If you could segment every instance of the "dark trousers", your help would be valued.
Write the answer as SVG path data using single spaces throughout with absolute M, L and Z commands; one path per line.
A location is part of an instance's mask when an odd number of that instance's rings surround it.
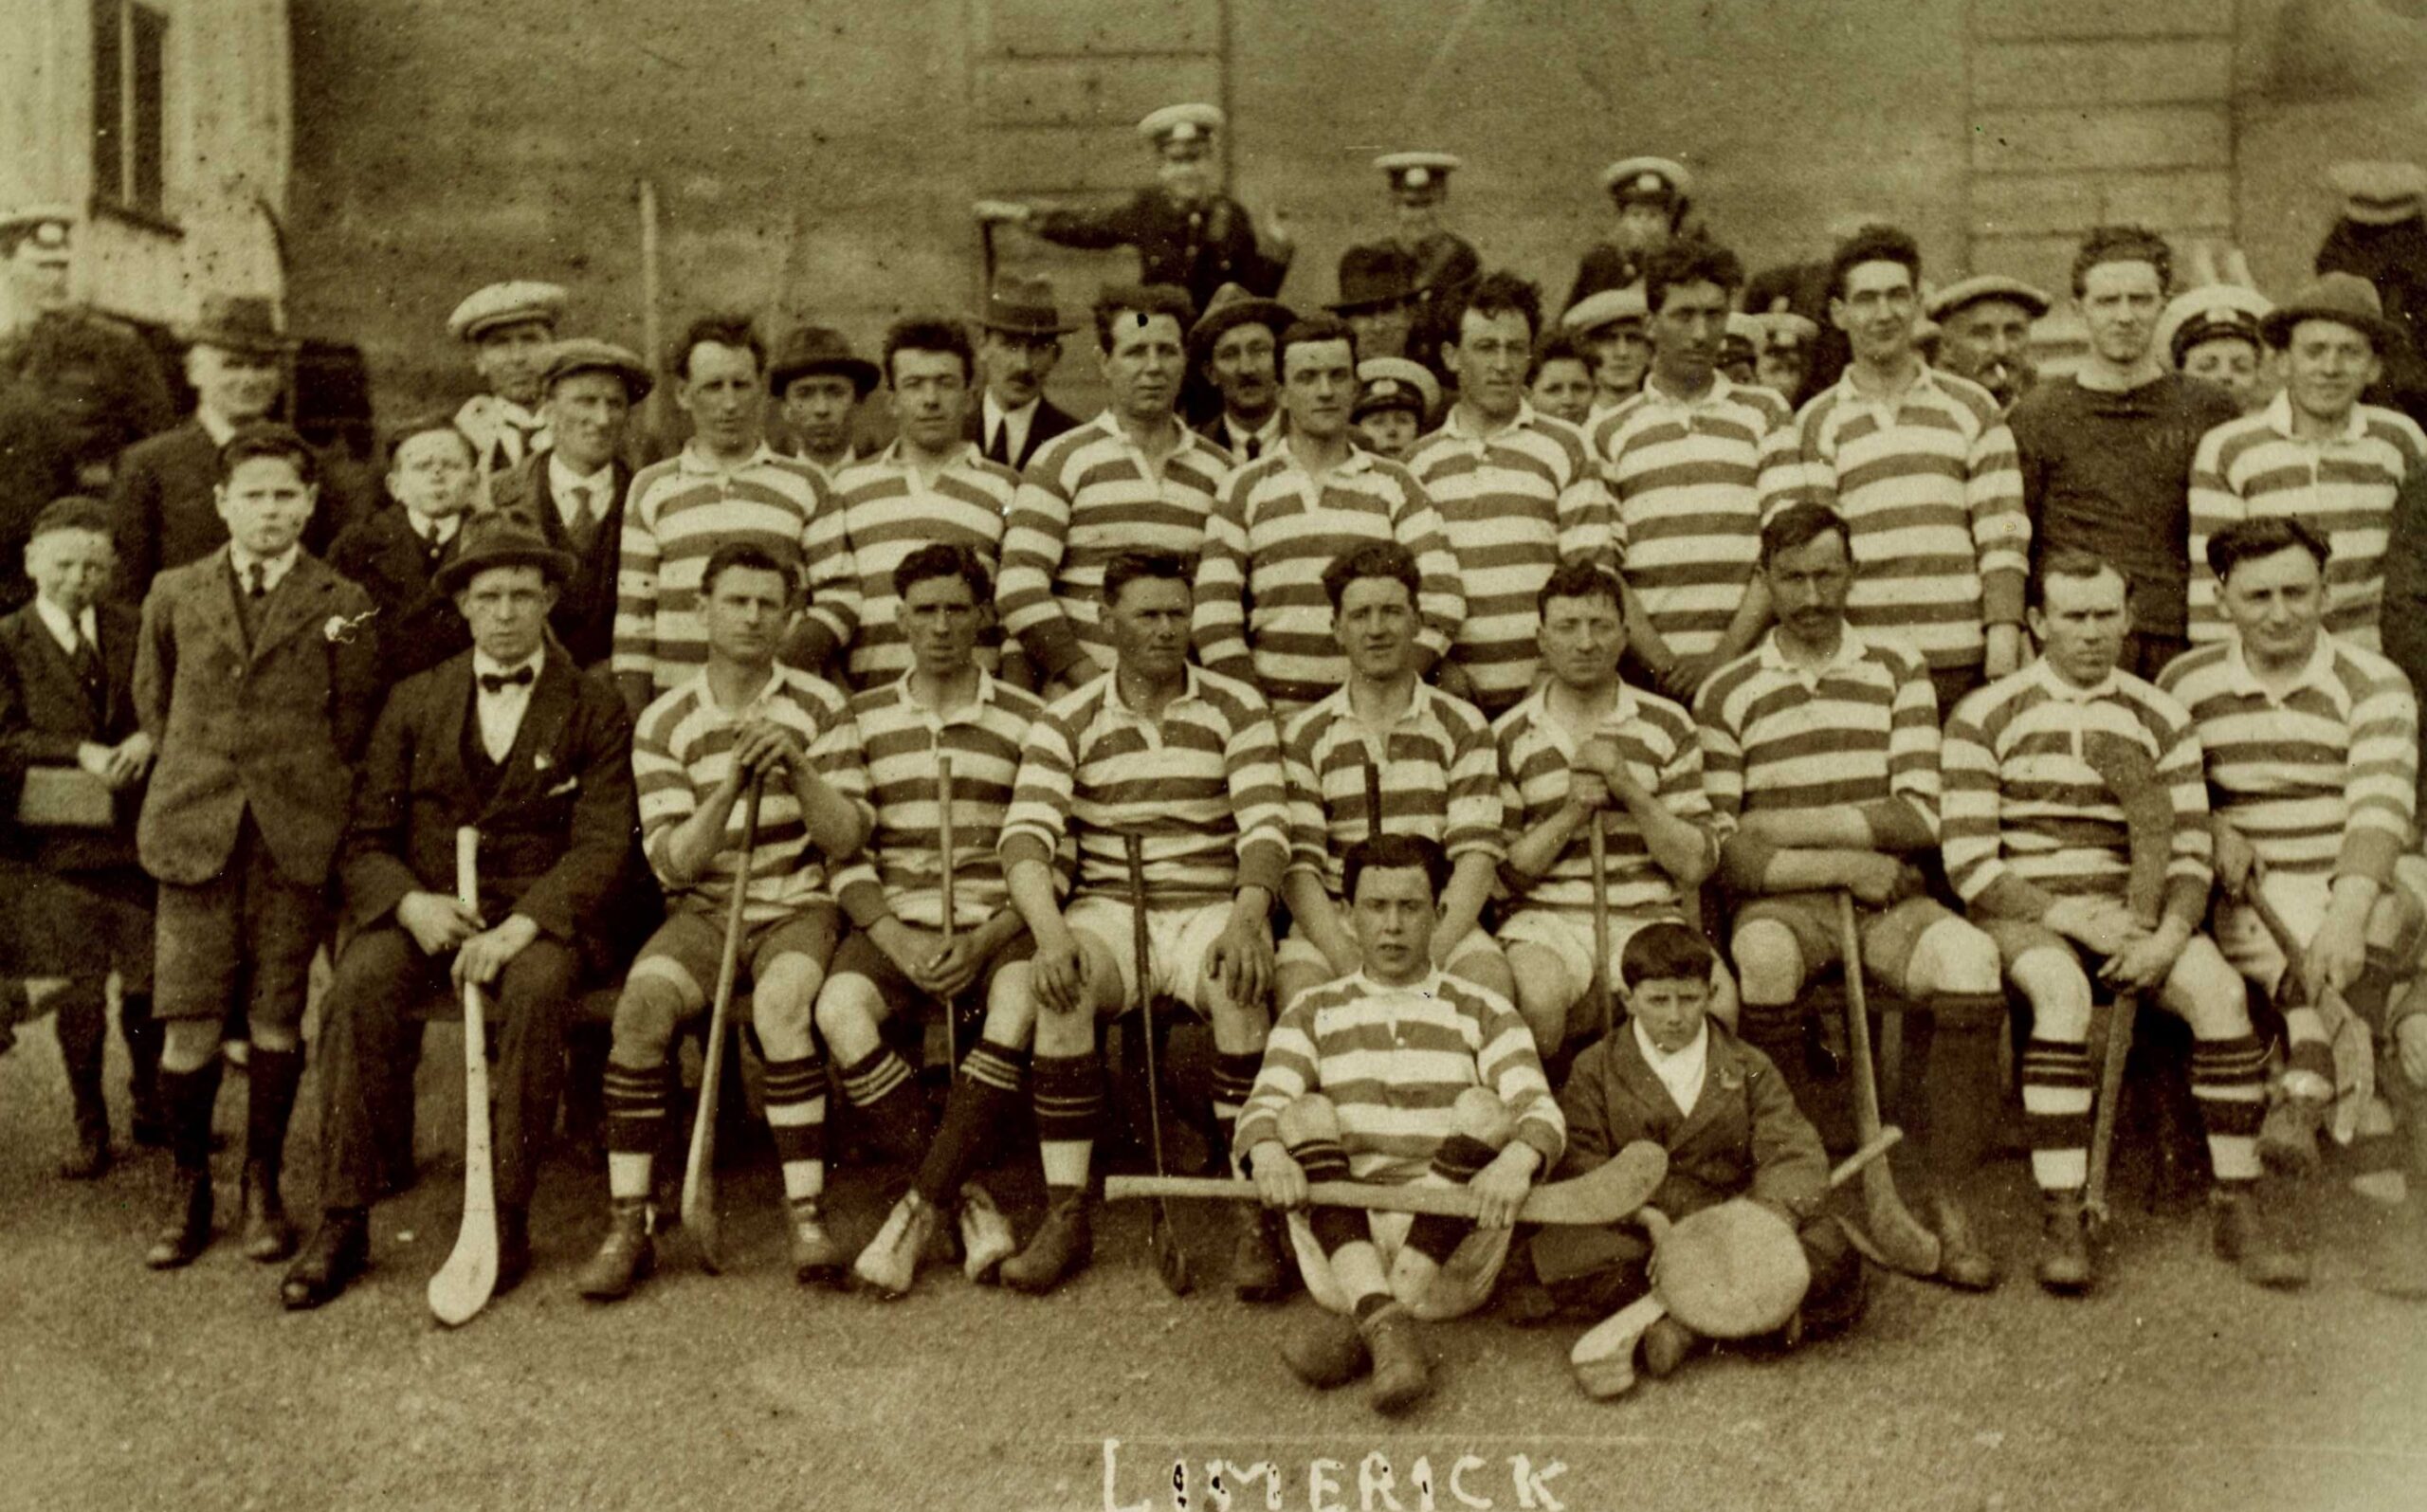
M 1825 1338 L 1843 1331 L 1860 1318 L 1868 1299 L 1862 1258 L 1834 1216 L 1823 1214 L 1802 1224 L 1796 1234 L 1811 1272 L 1810 1286 L 1798 1310 L 1804 1321 L 1804 1338 Z M 1542 1280 L 1562 1315 L 1599 1321 L 1653 1290 L 1650 1270 L 1652 1248 L 1648 1237 L 1631 1227 L 1608 1232 L 1604 1257 L 1597 1267 Z
M 361 932 L 347 944 L 326 997 L 318 1049 L 325 1098 L 322 1126 L 323 1208 L 369 1208 L 383 1188 L 380 1132 L 393 1115 L 392 1098 L 412 1095 L 392 1073 L 422 1029 L 421 1009 L 433 994 L 451 992 L 448 957 L 426 956 L 402 928 L 390 922 Z M 502 1208 L 527 1207 L 561 1086 L 564 1030 L 572 1007 L 578 959 L 570 946 L 543 936 L 516 956 L 488 993 L 497 1059 L 491 1076 L 497 1200 Z

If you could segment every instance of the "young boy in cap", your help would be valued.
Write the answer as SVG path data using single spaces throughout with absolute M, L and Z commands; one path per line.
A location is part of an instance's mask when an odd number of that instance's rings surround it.
M 486 391 L 466 400 L 455 414 L 455 423 L 475 444 L 479 475 L 484 488 L 492 475 L 504 472 L 553 443 L 543 415 L 538 412 L 541 374 L 568 300 L 564 288 L 537 281 L 512 281 L 486 285 L 463 299 L 447 319 L 449 337 L 471 347 L 473 365 Z
M 1350 415 L 1365 447 L 1391 461 L 1403 462 L 1428 427 L 1440 402 L 1440 387 L 1428 370 L 1405 357 L 1366 357 L 1356 368 L 1361 390 Z
M 1757 345 L 1754 382 L 1772 390 L 1795 408 L 1806 395 L 1814 349 L 1820 335 L 1818 326 L 1808 318 L 1791 311 L 1775 311 L 1755 316 L 1761 328 Z
M 1560 317 L 1560 327 L 1592 356 L 1595 389 L 1588 420 L 1607 413 L 1638 392 L 1651 362 L 1651 346 L 1648 331 L 1649 307 L 1641 276 L 1622 288 L 1601 290 L 1571 305 Z
M 330 566 L 369 592 L 379 613 L 372 628 L 380 645 L 384 681 L 392 684 L 452 658 L 472 644 L 464 618 L 434 580 L 455 555 L 460 535 L 480 483 L 473 445 L 448 417 L 433 413 L 407 423 L 391 441 L 387 488 L 401 508 L 382 510 L 349 526 L 330 549 Z
M 1668 1152 L 1668 1175 L 1649 1203 L 1673 1223 L 1731 1200 L 1749 1199 L 1790 1224 L 1811 1271 L 1811 1285 L 1787 1339 L 1825 1338 L 1841 1332 L 1859 1319 L 1867 1297 L 1862 1260 L 1837 1221 L 1824 1213 L 1829 1168 L 1820 1139 L 1770 1058 L 1709 1014 L 1714 952 L 1691 927 L 1663 921 L 1635 932 L 1622 953 L 1619 987 L 1629 1014 L 1625 1026 L 1579 1054 L 1559 1099 L 1569 1139 L 1556 1173 L 1563 1180 L 1594 1171 L 1634 1140 L 1656 1142 Z M 1651 1290 L 1652 1244 L 1641 1227 L 1624 1224 L 1608 1228 L 1544 1228 L 1533 1237 L 1529 1258 L 1553 1307 L 1599 1320 Z M 1683 1324 L 1664 1316 L 1640 1336 L 1643 1369 L 1656 1377 L 1670 1375 L 1702 1341 Z
M 2235 400 L 2238 413 L 2246 416 L 2263 408 L 2273 394 L 2273 384 L 2267 371 L 2267 351 L 2260 322 L 2275 306 L 2254 288 L 2226 284 L 2209 284 L 2182 291 L 2167 304 L 2158 323 L 2153 343 L 2179 373 L 2222 387 Z
M 879 383 L 877 365 L 855 354 L 842 333 L 830 327 L 801 324 L 788 332 L 776 346 L 767 375 L 769 392 L 778 403 L 782 421 L 791 442 L 787 454 L 815 469 L 830 486 L 842 470 L 859 460 L 855 443 L 855 422 L 861 407 Z
M 132 680 L 138 628 L 137 612 L 105 595 L 114 564 L 106 511 L 92 498 L 57 499 L 35 519 L 24 561 L 38 597 L 0 621 L 0 795 L 17 814 L 0 846 L 15 903 L 8 956 L 17 975 L 66 975 L 67 983 L 50 999 L 74 1116 L 75 1145 L 60 1168 L 64 1177 L 84 1181 L 105 1174 L 113 1160 L 102 1076 L 107 1022 L 105 980 L 114 968 L 121 978 L 121 1030 L 127 1043 L 136 1142 L 159 1143 L 163 1138 L 156 1088 L 159 1033 L 151 1011 L 154 886 L 135 858 L 135 818 L 155 744 L 137 725 Z M 46 816 L 27 786 L 82 787 L 92 810 L 80 817 Z
M 285 1258 L 295 1244 L 278 1191 L 287 1125 L 303 1068 L 301 1030 L 310 960 L 326 929 L 326 889 L 352 795 L 353 773 L 377 709 L 380 690 L 374 606 L 367 593 L 303 550 L 301 537 L 319 497 L 318 457 L 293 429 L 269 424 L 242 429 L 221 449 L 216 498 L 230 537 L 226 548 L 163 574 L 145 602 L 136 677 L 137 716 L 158 751 L 137 826 L 138 855 L 159 885 L 155 1009 L 165 1027 L 160 1082 L 176 1173 L 167 1216 L 145 1259 L 156 1270 L 189 1265 L 211 1237 L 210 1121 L 220 1079 L 221 1025 L 241 994 L 251 1045 L 243 1201 L 246 1256 L 265 1264 Z

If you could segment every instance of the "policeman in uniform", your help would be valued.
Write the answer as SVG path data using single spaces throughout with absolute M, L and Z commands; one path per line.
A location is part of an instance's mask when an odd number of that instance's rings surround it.
M 1613 200 L 1615 218 L 1611 238 L 1585 250 L 1566 303 L 1571 306 L 1597 292 L 1624 287 L 1641 281 L 1643 257 L 1668 243 L 1684 225 L 1691 201 L 1692 176 L 1679 162 L 1656 156 L 1636 156 L 1612 163 L 1602 173 L 1602 185 Z
M 533 281 L 513 281 L 487 285 L 467 296 L 448 317 L 448 335 L 473 348 L 473 364 L 486 391 L 465 401 L 455 415 L 455 423 L 475 444 L 484 493 L 493 475 L 510 470 L 532 453 L 548 448 L 552 439 L 538 407 L 541 397 L 541 378 L 567 303 L 567 291 L 556 284 Z
M 80 486 L 96 491 L 107 486 L 118 451 L 175 423 L 175 412 L 159 360 L 133 328 L 76 301 L 73 296 L 74 212 L 64 207 L 41 205 L 0 215 L 0 272 L 5 274 L 6 309 L 0 311 L 0 380 L 19 379 L 64 423 L 76 452 Z
M 1384 242 L 1400 249 L 1412 260 L 1415 296 L 1414 320 L 1407 355 L 1430 366 L 1437 366 L 1437 351 L 1449 328 L 1445 314 L 1482 272 L 1482 263 L 1475 246 L 1444 227 L 1442 218 L 1451 175 L 1463 165 L 1456 155 L 1433 151 L 1408 151 L 1381 155 L 1372 164 L 1385 175 L 1396 209 L 1396 227 Z
M 1223 282 L 1236 282 L 1253 295 L 1277 295 L 1294 252 L 1292 238 L 1277 214 L 1256 225 L 1243 206 L 1220 191 L 1214 140 L 1227 122 L 1221 110 L 1208 103 L 1183 103 L 1164 107 L 1145 116 L 1137 128 L 1158 155 L 1159 183 L 1105 210 L 1047 209 L 1017 202 L 981 201 L 974 208 L 980 221 L 1014 223 L 1057 245 L 1086 249 L 1136 248 L 1141 262 L 1141 282 L 1176 284 L 1188 291 L 1194 311 L 1203 311 Z

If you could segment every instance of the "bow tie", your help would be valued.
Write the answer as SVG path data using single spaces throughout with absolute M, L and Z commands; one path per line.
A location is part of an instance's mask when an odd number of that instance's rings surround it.
M 535 679 L 534 668 L 526 665 L 512 672 L 502 674 L 478 674 L 479 684 L 484 693 L 494 694 L 502 692 L 509 686 L 530 686 Z

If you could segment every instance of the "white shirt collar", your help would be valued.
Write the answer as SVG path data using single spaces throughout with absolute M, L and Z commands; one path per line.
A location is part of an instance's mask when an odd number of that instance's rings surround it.
M 1000 424 L 1015 424 L 1024 428 L 1039 410 L 1042 394 L 1016 408 L 1006 408 L 1000 404 L 990 386 L 983 392 L 981 421 L 984 428 L 989 430 Z
M 1759 652 L 1763 665 L 1769 669 L 1784 672 L 1813 683 L 1819 677 L 1851 665 L 1859 661 L 1868 650 L 1867 643 L 1850 623 L 1841 627 L 1840 641 L 1836 652 L 1829 661 L 1815 667 L 1808 668 L 1789 659 L 1779 646 L 1778 629 L 1774 628 L 1764 635 Z
M 542 668 L 545 655 L 544 645 L 525 658 L 514 664 L 502 664 L 477 648 L 472 652 L 472 665 L 476 677 L 511 675 L 525 665 L 533 669 L 535 679 Z
M 2261 412 L 2268 426 L 2286 439 L 2315 445 L 2328 445 L 2360 440 L 2365 435 L 2364 405 L 2354 403 L 2342 430 L 2334 436 L 2321 440 L 2301 436 L 2297 433 L 2289 391 L 2279 391 Z
M 2325 687 L 2330 685 L 2335 646 L 2332 636 L 2321 629 L 2310 657 L 2297 675 L 2279 691 L 2270 690 L 2248 662 L 2245 641 L 2237 634 L 2232 639 L 2226 659 L 2228 678 L 2235 693 L 2264 697 L 2276 703 L 2301 688 L 2312 686 Z
M 1687 1046 L 1672 1053 L 1660 1051 L 1646 1033 L 1639 1019 L 1631 1021 L 1631 1030 L 1649 1068 L 1662 1084 L 1682 1114 L 1691 1115 L 1706 1079 L 1710 1033 L 1706 1019 L 1698 1029 L 1695 1036 Z
M 433 543 L 442 547 L 451 541 L 462 526 L 464 519 L 462 514 L 436 519 L 419 516 L 408 509 L 406 515 L 408 527 L 417 538 L 426 545 Z
M 568 496 L 577 489 L 585 490 L 610 487 L 612 482 L 613 464 L 611 459 L 588 475 L 576 475 L 563 460 L 561 451 L 552 449 L 549 454 L 548 471 L 551 489 L 559 499 Z
M 2114 667 L 2096 684 L 2087 687 L 2078 686 L 2060 674 L 2043 654 L 2032 664 L 2031 671 L 2045 692 L 2054 699 L 2075 704 L 2088 704 L 2108 696 L 2119 684 L 2119 673 Z
M 265 592 L 274 591 L 296 564 L 301 556 L 301 544 L 292 545 L 276 557 L 260 557 L 231 540 L 228 545 L 229 558 L 241 584 L 247 576 L 250 568 L 257 564 L 262 567 Z
M 62 608 L 39 593 L 34 601 L 37 613 L 63 650 L 72 655 L 80 641 L 98 646 L 97 613 L 89 604 L 74 619 Z
M 214 447 L 224 446 L 234 434 L 238 428 L 235 423 L 204 407 L 197 406 L 194 415 L 195 421 L 203 429 Z
M 1246 441 L 1252 439 L 1268 451 L 1278 441 L 1282 430 L 1282 413 L 1277 408 L 1264 424 L 1251 430 L 1242 428 L 1234 418 L 1226 411 L 1220 416 L 1225 443 L 1233 452 L 1243 450 Z

